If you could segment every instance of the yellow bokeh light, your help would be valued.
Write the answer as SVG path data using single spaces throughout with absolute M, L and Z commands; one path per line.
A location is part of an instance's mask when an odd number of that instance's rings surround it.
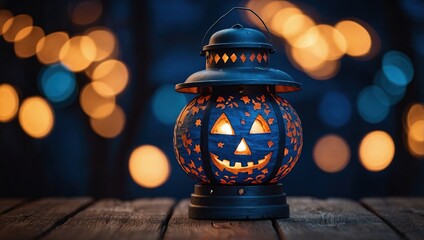
M 112 59 L 105 61 L 98 65 L 94 70 L 92 76 L 92 80 L 95 82 L 99 82 L 103 83 L 110 88 L 103 88 L 102 85 L 94 85 L 94 89 L 101 95 L 106 96 L 116 95 L 120 93 L 124 90 L 127 85 L 129 75 L 128 70 L 124 63 L 118 60 Z
M 308 29 L 315 25 L 315 22 L 308 16 L 302 13 L 297 13 L 299 14 L 294 14 L 291 16 L 287 18 L 287 19 L 282 26 L 282 28 L 281 35 L 287 39 L 289 41 L 295 38 Z
M 96 56 L 94 60 L 95 61 L 99 61 L 109 57 L 114 51 L 116 47 L 116 38 L 112 31 L 110 29 L 106 28 L 98 28 L 94 29 L 90 29 L 86 35 L 92 39 L 96 45 L 96 51 L 97 49 Z
M 413 138 L 409 136 L 408 136 L 407 140 L 407 144 L 409 152 L 415 157 L 424 157 L 424 141 L 418 141 Z
M 424 142 L 424 118 L 422 119 L 417 121 L 413 123 L 409 129 L 408 135 L 414 140 L 420 142 Z
M 370 33 L 361 25 L 354 21 L 349 20 L 345 20 L 336 24 L 335 28 L 343 35 L 347 43 L 346 54 L 356 57 L 364 56 L 370 52 L 372 45 L 372 41 Z
M 374 131 L 367 134 L 362 140 L 359 147 L 359 155 L 361 163 L 367 170 L 372 171 L 379 171 L 383 170 L 389 166 L 393 159 L 395 152 L 395 146 L 393 140 L 390 135 L 383 131 Z
M 135 149 L 132 153 L 129 160 L 129 171 L 132 178 L 136 183 L 143 187 L 149 188 L 153 188 L 158 187 L 164 183 L 168 178 L 170 174 L 170 165 L 167 156 L 158 148 L 154 146 L 150 145 L 144 145 Z
M 341 137 L 337 135 L 333 134 L 329 134 L 320 138 L 315 145 L 313 151 L 313 157 L 316 165 L 322 170 L 329 173 L 335 173 L 340 171 L 344 169 L 348 163 L 350 158 L 350 149 L 346 141 Z
M 7 20 L 13 17 L 13 15 L 10 11 L 6 10 L 0 10 L 0 35 L 4 34 L 3 33 L 3 27 Z
M 75 6 L 72 12 L 71 17 L 72 22 L 79 25 L 87 25 L 92 23 L 96 21 L 101 15 L 103 10 L 103 6 L 99 0 L 87 0 L 79 3 Z
M 295 7 L 288 7 L 280 10 L 275 13 L 270 22 L 270 28 L 274 33 L 278 35 L 283 36 L 283 28 L 287 22 L 288 19 L 293 16 L 297 14 L 302 14 L 301 10 Z
M 316 68 L 311 70 L 306 70 L 306 74 L 311 77 L 318 80 L 326 80 L 331 78 L 335 76 L 338 72 L 340 68 L 340 64 L 339 60 L 336 60 L 332 61 L 325 61 L 320 65 Z
M 61 49 L 59 54 L 59 58 L 62 64 L 66 66 L 72 71 L 77 72 L 82 71 L 85 69 L 95 60 L 97 52 L 95 43 L 92 39 L 86 36 L 75 36 L 66 42 Z
M 3 35 L 4 39 L 8 42 L 12 42 L 15 41 L 15 38 L 19 31 L 27 27 L 32 26 L 33 22 L 33 20 L 31 16 L 25 14 L 21 14 L 7 20 L 4 24 L 2 28 Z
M 297 48 L 293 47 L 288 50 L 289 55 L 289 60 L 297 67 L 302 70 L 309 70 L 309 71 L 317 69 L 326 61 L 323 57 L 328 52 L 328 48 L 327 48 L 325 43 L 319 41 L 319 44 L 315 44 L 309 47 L 305 48 Z
M 406 123 L 405 129 L 407 133 L 408 131 L 408 129 L 416 122 L 424 119 L 424 104 L 416 103 L 412 105 L 411 105 L 409 109 L 406 113 L 406 121 L 404 120 Z
M 113 138 L 119 135 L 122 131 L 125 125 L 125 114 L 120 106 L 115 106 L 115 107 L 112 113 L 106 117 L 101 119 L 98 119 L 90 118 L 90 124 L 93 130 L 99 135 L 106 138 Z
M 54 123 L 54 115 L 52 109 L 46 100 L 41 97 L 36 96 L 28 98 L 23 101 L 19 111 L 19 121 L 22 128 L 28 135 L 34 138 L 42 138 L 48 135 L 51 131 L 53 127 Z
M 83 110 L 86 114 L 92 118 L 99 119 L 104 118 L 110 115 L 113 111 L 116 106 L 115 99 L 113 95 L 109 97 L 105 97 L 97 93 L 94 89 L 94 85 L 102 85 L 101 88 L 109 88 L 102 83 L 98 82 L 92 82 L 83 87 L 81 91 L 80 98 L 80 103 Z
M 44 30 L 39 27 L 35 26 L 31 26 L 25 28 L 18 32 L 15 39 L 14 49 L 17 56 L 21 58 L 27 58 L 32 56 L 35 55 L 36 51 L 36 46 L 39 40 L 43 38 L 44 36 Z
M 14 87 L 8 84 L 0 84 L 0 122 L 7 122 L 14 118 L 18 110 L 19 104 L 19 98 L 17 93 Z
M 308 30 L 308 32 L 311 31 L 316 34 L 318 34 L 317 38 L 316 36 L 316 41 L 320 39 L 320 36 L 323 41 L 325 41 L 327 46 L 328 46 L 328 53 L 326 56 L 326 60 L 336 60 L 340 58 L 346 53 L 347 45 L 346 41 L 344 37 L 338 30 L 333 27 L 329 25 L 322 24 L 313 27 Z
M 37 57 L 40 62 L 44 64 L 51 64 L 59 61 L 59 55 L 60 51 L 63 46 L 69 39 L 69 37 L 67 33 L 63 32 L 54 32 L 44 37 L 39 40 L 36 46 L 36 51 Z

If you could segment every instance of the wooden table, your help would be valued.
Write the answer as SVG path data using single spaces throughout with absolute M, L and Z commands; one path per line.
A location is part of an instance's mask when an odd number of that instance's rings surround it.
M 224 221 L 192 220 L 187 217 L 188 199 L 178 202 L 168 198 L 140 199 L 129 201 L 121 201 L 113 199 L 95 200 L 83 197 L 81 198 L 46 198 L 33 201 L 28 201 L 21 199 L 0 199 L 0 239 L 159 239 L 295 239 L 424 239 L 424 198 L 367 198 L 357 202 L 345 199 L 329 199 L 323 200 L 306 197 L 290 197 L 291 219 L 282 220 L 240 221 Z

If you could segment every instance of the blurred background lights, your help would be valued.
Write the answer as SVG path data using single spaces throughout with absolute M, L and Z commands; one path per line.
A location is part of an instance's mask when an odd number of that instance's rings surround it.
M 350 149 L 346 141 L 341 137 L 337 135 L 333 134 L 329 134 L 320 138 L 315 145 L 313 151 L 313 156 L 315 163 L 322 171 L 330 173 L 335 173 L 340 171 L 344 169 L 348 163 L 350 158 Z
M 361 164 L 369 171 L 379 171 L 383 170 L 389 166 L 393 159 L 395 152 L 395 146 L 393 140 L 390 135 L 383 131 L 372 131 L 365 136 L 362 140 L 359 147 L 359 155 Z
M 385 76 L 389 81 L 398 86 L 406 86 L 412 79 L 414 75 L 414 69 L 411 61 L 408 56 L 401 52 L 397 51 L 389 51 L 384 55 L 382 63 L 382 70 Z
M 60 64 L 57 64 L 46 67 L 41 73 L 41 75 L 39 78 L 39 83 L 41 90 L 44 94 L 47 99 L 54 103 L 60 103 L 61 106 L 66 106 L 70 104 L 76 95 L 76 90 L 77 86 L 76 82 L 75 75 L 62 65 Z
M 124 90 L 128 83 L 129 73 L 127 68 L 123 62 L 114 59 L 110 59 L 103 62 L 98 65 L 94 70 L 92 74 L 92 80 L 95 82 L 100 82 L 109 87 L 108 89 L 101 87 L 104 85 L 93 85 L 95 90 L 101 95 L 106 96 L 116 95 L 120 93 Z
M 21 14 L 14 17 L 10 18 L 3 24 L 2 31 L 4 39 L 8 42 L 14 42 L 15 38 L 19 31 L 29 26 L 32 26 L 33 22 L 33 20 L 31 16 L 25 14 Z
M 59 56 L 60 61 L 73 72 L 78 72 L 82 71 L 88 67 L 95 59 L 96 55 L 96 46 L 93 40 L 86 36 L 75 36 L 68 40 L 63 46 L 60 51 Z
M 52 129 L 54 124 L 54 115 L 52 109 L 45 99 L 37 96 L 33 97 L 30 97 L 24 100 L 19 110 L 19 122 L 23 130 L 30 136 L 34 138 L 42 138 L 48 135 Z
M 132 178 L 137 184 L 143 187 L 150 188 L 156 188 L 165 183 L 168 178 L 170 174 L 170 165 L 167 157 L 162 150 L 155 146 L 149 145 L 143 145 L 133 150 L 129 160 L 129 171 Z
M 376 86 L 370 86 L 363 89 L 360 93 L 358 97 L 357 104 L 358 111 L 361 117 L 366 121 L 370 123 L 377 123 L 383 121 L 388 115 L 390 110 L 389 106 L 390 106 L 388 98 L 382 89 Z
M 27 58 L 32 56 L 36 54 L 36 46 L 39 40 L 43 38 L 44 36 L 44 32 L 42 28 L 35 26 L 29 26 L 19 31 L 15 38 L 15 42 L 14 46 L 15 52 L 17 56 L 23 58 Z
M 337 23 L 335 27 L 344 37 L 347 43 L 346 54 L 354 57 L 358 57 L 363 56 L 369 53 L 371 49 L 372 43 L 371 35 L 362 25 L 357 22 L 350 20 L 344 20 Z
M 7 122 L 13 119 L 15 116 L 18 110 L 19 104 L 19 98 L 17 93 L 14 87 L 8 84 L 0 84 L 0 122 Z
M 113 138 L 119 135 L 122 131 L 125 125 L 125 115 L 121 107 L 117 105 L 114 109 L 112 113 L 104 118 L 98 119 L 90 118 L 90 124 L 93 130 L 99 135 L 106 138 Z
M 181 110 L 186 105 L 187 101 L 184 95 L 175 92 L 175 89 L 173 85 L 163 85 L 156 90 L 152 98 L 151 106 L 154 114 L 158 121 L 164 124 L 169 125 L 174 125 L 175 121 L 179 114 Z
M 406 86 L 399 86 L 388 80 L 382 72 L 383 71 L 378 71 L 375 76 L 374 79 L 374 85 L 381 88 L 384 92 L 388 98 L 389 104 L 393 105 L 397 103 L 405 96 L 406 90 Z
M 83 110 L 86 114 L 92 118 L 100 119 L 106 117 L 111 114 L 116 106 L 115 99 L 114 95 L 107 97 L 103 96 L 97 93 L 94 89 L 94 85 L 102 85 L 96 88 L 103 88 L 107 89 L 109 87 L 104 84 L 100 82 L 93 82 L 84 86 L 81 91 L 80 96 L 80 103 Z
M 87 25 L 93 23 L 98 20 L 101 15 L 103 10 L 103 6 L 99 0 L 85 0 L 87 1 L 82 1 L 75 5 L 70 15 L 72 22 L 78 25 Z
M 412 156 L 419 158 L 420 157 L 424 157 L 424 103 L 415 103 L 410 106 L 405 112 L 403 120 L 405 133 L 407 134 L 407 142 L 406 140 L 407 147 Z
M 40 62 L 44 64 L 51 64 L 59 61 L 59 54 L 62 47 L 69 39 L 69 37 L 67 33 L 63 32 L 54 32 L 44 37 L 39 40 L 36 46 L 36 51 L 37 57 Z
M 351 104 L 349 100 L 346 95 L 340 92 L 327 92 L 321 100 L 319 104 L 319 115 L 322 121 L 328 125 L 335 127 L 340 127 L 346 124 L 349 119 L 350 119 L 351 115 Z
M 0 35 L 4 34 L 3 33 L 3 26 L 7 20 L 13 17 L 13 15 L 10 11 L 6 10 L 0 10 Z
M 94 61 L 99 61 L 109 57 L 113 52 L 116 46 L 116 38 L 110 29 L 106 28 L 96 28 L 88 31 L 87 36 L 91 38 L 94 42 L 95 43 L 97 52 Z

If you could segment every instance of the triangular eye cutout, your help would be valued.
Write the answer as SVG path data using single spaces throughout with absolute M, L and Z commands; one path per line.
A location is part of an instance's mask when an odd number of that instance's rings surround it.
M 251 128 L 249 133 L 252 134 L 270 133 L 271 131 L 269 126 L 265 119 L 261 116 L 263 115 L 258 114 L 258 115 L 255 120 Z
M 236 155 L 251 155 L 251 153 L 250 149 L 247 144 L 244 138 L 242 138 L 237 148 L 234 153 Z
M 211 130 L 211 134 L 216 134 L 231 135 L 235 135 L 235 133 L 228 118 L 227 117 L 224 113 L 222 113 L 213 126 Z

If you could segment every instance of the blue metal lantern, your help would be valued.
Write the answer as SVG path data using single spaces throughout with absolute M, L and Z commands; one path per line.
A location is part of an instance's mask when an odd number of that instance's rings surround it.
M 300 84 L 283 71 L 269 68 L 270 55 L 275 51 L 262 32 L 236 24 L 231 28 L 216 32 L 211 37 L 208 45 L 204 46 L 201 55 L 206 56 L 206 70 L 194 73 L 183 83 L 175 85 L 178 92 L 199 94 L 182 111 L 176 122 L 174 137 L 174 148 L 177 159 L 183 170 L 199 182 L 195 187 L 195 191 L 192 195 L 189 210 L 189 216 L 198 219 L 238 219 L 285 218 L 289 217 L 289 209 L 280 181 L 295 165 L 301 152 L 303 143 L 301 122 L 295 111 L 287 101 L 275 94 L 300 90 Z M 233 8 L 215 22 L 207 32 L 219 21 L 233 10 L 237 9 L 253 11 L 246 8 Z

